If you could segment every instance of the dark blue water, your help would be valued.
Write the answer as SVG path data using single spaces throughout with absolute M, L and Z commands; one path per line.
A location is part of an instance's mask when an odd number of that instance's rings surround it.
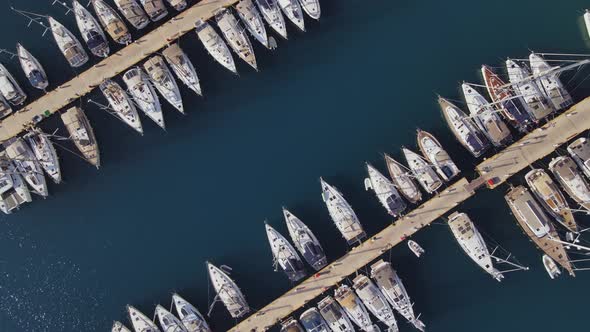
M 205 96 L 200 99 L 183 87 L 187 116 L 183 116 L 165 104 L 167 133 L 143 117 L 145 136 L 141 137 L 99 109 L 83 103 L 100 142 L 102 165 L 100 172 L 60 148 L 65 184 L 50 186 L 51 198 L 38 199 L 12 216 L 0 216 L 0 331 L 108 331 L 114 319 L 126 321 L 124 307 L 129 303 L 151 315 L 157 302 L 168 307 L 171 293 L 177 291 L 205 312 L 212 295 L 204 267 L 205 260 L 232 266 L 233 274 L 253 308 L 260 308 L 291 287 L 284 274 L 273 272 L 271 256 L 263 226 L 264 219 L 286 234 L 280 207 L 287 206 L 316 232 L 331 260 L 340 256 L 348 249 L 331 222 L 320 197 L 319 176 L 338 187 L 354 207 L 368 233 L 373 234 L 392 222 L 372 194 L 363 191 L 364 161 L 369 161 L 384 171 L 381 152 L 400 157 L 400 146 L 415 147 L 415 129 L 419 127 L 436 135 L 470 178 L 475 162 L 450 135 L 436 104 L 435 93 L 457 99 L 460 81 L 480 82 L 478 72 L 481 63 L 499 67 L 507 57 L 527 57 L 528 50 L 577 53 L 588 51 L 579 19 L 585 4 L 582 0 L 555 1 L 407 1 L 322 0 L 322 21 L 307 21 L 308 32 L 302 34 L 289 26 L 289 41 L 279 41 L 279 48 L 272 52 L 255 45 L 260 70 L 259 74 L 239 61 L 239 79 L 212 61 L 192 32 L 179 42 L 197 66 Z M 541 254 L 524 236 L 503 200 L 504 187 L 492 192 L 484 191 L 461 206 L 484 232 L 518 257 L 531 271 L 509 274 L 501 284 L 491 279 L 463 254 L 446 226 L 436 224 L 415 236 L 428 253 L 418 261 L 404 245 L 394 249 L 390 255 L 430 331 L 519 331 L 586 330 L 587 273 L 551 281 L 541 265 Z M 74 75 L 47 34 L 43 39 L 39 27 L 26 28 L 26 21 L 10 12 L 6 3 L 0 21 L 2 48 L 13 48 L 18 40 L 44 63 L 53 87 Z M 20 0 L 19 8 L 53 15 L 75 31 L 74 19 L 47 1 Z M 223 308 L 218 306 L 209 321 L 217 331 L 234 325 Z M 57 116 L 43 123 L 46 130 L 66 134 Z M 16 61 L 3 57 L 3 62 L 25 83 Z M 587 83 L 572 93 L 579 100 L 589 94 Z M 583 74 L 567 85 L 572 89 L 585 78 Z M 401 331 L 411 331 L 411 327 L 400 319 Z M 33 99 L 41 93 L 26 89 Z M 91 98 L 105 102 L 97 92 Z

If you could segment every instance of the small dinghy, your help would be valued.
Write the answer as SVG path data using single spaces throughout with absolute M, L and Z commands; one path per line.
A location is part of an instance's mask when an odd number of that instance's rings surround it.
M 426 252 L 425 251 L 416 241 L 410 240 L 406 243 L 408 243 L 408 246 L 413 253 L 418 257 L 419 257 Z
M 543 255 L 542 260 L 545 268 L 551 279 L 555 279 L 557 277 L 561 274 L 561 272 L 555 262 L 547 255 Z

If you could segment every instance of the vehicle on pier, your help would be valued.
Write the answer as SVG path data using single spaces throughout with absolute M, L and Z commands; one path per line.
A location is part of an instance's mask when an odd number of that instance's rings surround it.
M 298 28 L 302 31 L 305 31 L 304 19 L 302 11 L 300 4 L 297 0 L 277 0 L 279 6 L 283 12 L 286 17 Z
M 449 127 L 459 142 L 476 158 L 480 156 L 488 150 L 490 145 L 487 138 L 470 117 L 469 117 L 455 105 L 446 99 L 439 97 L 438 102 L 444 117 Z
M 327 265 L 327 260 L 323 249 L 319 241 L 310 229 L 297 217 L 287 210 L 283 208 L 283 212 L 286 224 L 291 238 L 296 248 L 307 262 L 314 270 L 318 271 Z
M 285 21 L 280 8 L 277 3 L 277 0 L 254 0 L 260 10 L 262 16 L 269 26 L 282 37 L 287 40 L 287 33 Z
M 255 6 L 252 0 L 240 0 L 236 6 L 236 10 L 243 23 L 254 38 L 267 48 L 270 48 L 269 41 L 264 24 L 263 20 L 258 10 Z
M 89 59 L 87 54 L 81 44 L 75 36 L 59 22 L 50 16 L 48 16 L 51 32 L 59 48 L 71 67 L 77 68 L 85 64 Z M 86 34 L 82 33 L 83 37 Z M 92 47 L 88 47 L 92 50 Z
M 511 133 L 506 125 L 500 117 L 483 96 L 469 84 L 463 82 L 462 87 L 463 93 L 472 118 L 474 118 L 476 124 L 487 137 L 494 146 L 499 147 L 503 146 L 509 143 L 512 139 Z
M 114 9 L 108 5 L 102 0 L 92 0 L 92 3 L 94 10 L 97 14 L 99 21 L 103 27 L 110 36 L 116 43 L 120 44 L 125 45 L 129 44 L 132 40 L 131 35 L 124 22 Z
M 211 25 L 204 21 L 197 21 L 195 25 L 197 35 L 207 51 L 215 60 L 227 69 L 236 74 L 237 72 L 233 58 L 227 45 L 220 35 L 215 31 Z
M 161 95 L 174 107 L 180 112 L 184 113 L 183 103 L 179 88 L 172 74 L 161 56 L 155 54 L 143 64 L 145 71 L 153 84 Z
M 84 113 L 80 108 L 74 106 L 59 115 L 60 116 L 69 134 L 69 139 L 73 141 L 73 142 L 86 160 L 97 168 L 100 168 L 100 157 L 99 148 L 92 128 L 88 119 Z
M 217 296 L 223 303 L 233 318 L 239 318 L 251 311 L 242 292 L 235 283 L 224 271 L 208 262 L 207 263 L 207 268 L 211 282 L 217 294 Z
M 425 158 L 435 167 L 436 171 L 444 181 L 448 182 L 461 172 L 439 142 L 433 135 L 425 131 L 418 129 L 417 132 L 417 140 L 419 148 Z
M 356 293 L 370 312 L 388 327 L 388 331 L 397 332 L 398 328 L 396 320 L 394 316 L 393 311 L 384 296 L 376 285 L 366 276 L 360 273 L 353 281 L 353 287 Z
M 175 309 L 184 326 L 188 332 L 212 332 L 207 322 L 199 310 L 187 301 L 175 293 L 172 297 Z
M 350 320 L 345 312 L 335 300 L 331 296 L 327 296 L 321 300 L 318 304 L 318 308 L 322 316 L 328 324 L 332 332 L 354 332 L 355 330 Z
M 139 108 L 151 119 L 162 128 L 165 129 L 165 123 L 159 99 L 149 79 L 140 67 L 136 67 L 127 71 L 123 76 L 123 80 L 127 87 L 127 90 L 132 97 Z
M 588 178 L 590 178 L 590 143 L 587 138 L 582 137 L 577 139 L 568 145 L 567 149 L 570 155 L 586 176 Z
M 32 200 L 29 190 L 23 178 L 12 161 L 7 156 L 5 151 L 0 151 L 0 211 L 6 214 L 11 214 L 15 209 L 19 209 L 21 205 L 27 202 L 31 202 Z
M 113 113 L 128 125 L 139 133 L 143 135 L 143 130 L 141 122 L 135 106 L 126 93 L 119 84 L 109 79 L 100 84 L 100 90 L 108 101 Z M 111 110 L 107 109 L 110 113 Z
M 332 220 L 348 244 L 351 244 L 362 241 L 366 236 L 361 224 L 352 208 L 337 189 L 320 178 L 320 181 L 322 189 L 322 198 L 326 205 Z
M 521 98 L 524 102 L 523 104 L 536 122 L 545 118 L 554 111 L 552 104 L 547 100 L 536 80 L 528 79 L 533 74 L 523 65 L 514 60 L 508 59 L 506 62 L 506 67 L 510 81 L 517 93 L 521 94 Z
M 179 46 L 178 43 L 174 43 L 162 51 L 164 57 L 176 75 L 186 86 L 197 94 L 202 95 L 200 84 L 196 71 L 192 63 L 188 57 Z
M 83 39 L 93 55 L 105 58 L 109 55 L 110 51 L 108 42 L 103 30 L 99 23 L 85 7 L 81 5 L 77 0 L 72 1 L 73 8 L 78 28 Z
M 137 309 L 131 306 L 127 306 L 129 317 L 134 331 L 139 332 L 160 332 L 160 331 L 153 321 Z
M 321 13 L 321 9 L 320 5 L 319 0 L 299 0 L 299 2 L 303 10 L 305 11 L 307 15 L 313 19 L 318 20 L 320 19 Z
M 534 75 L 538 80 L 546 96 L 556 110 L 560 110 L 573 105 L 573 100 L 572 98 L 558 77 L 558 74 L 550 73 L 557 68 L 551 66 L 539 55 L 535 53 L 531 53 L 529 57 L 530 66 Z
M 237 55 L 243 60 L 256 70 L 258 70 L 255 55 L 252 46 L 244 28 L 240 24 L 229 8 L 219 12 L 215 15 L 217 24 L 228 44 Z
M 128 328 L 121 323 L 117 321 L 116 320 L 113 324 L 112 329 L 111 327 L 111 332 L 132 332 Z
M 301 279 L 306 275 L 303 263 L 301 259 L 295 250 L 287 240 L 271 226 L 265 223 L 266 232 L 273 256 L 273 266 L 275 266 L 275 272 L 277 267 L 280 267 L 288 277 L 290 281 L 295 282 Z
M 281 332 L 304 332 L 304 330 L 297 320 L 289 316 L 286 320 L 281 323 Z
M 418 203 L 422 199 L 422 195 L 418 187 L 415 183 L 411 175 L 411 171 L 398 162 L 390 156 L 384 153 L 384 157 L 388 171 L 392 180 L 392 182 L 403 196 L 409 201 L 414 204 Z
M 185 9 L 187 6 L 187 1 L 185 0 L 167 0 L 168 4 L 177 11 L 181 11 Z
M 28 184 L 33 190 L 33 192 L 45 197 L 49 196 L 46 182 L 42 168 L 31 149 L 21 138 L 17 137 L 10 140 L 4 143 L 6 154 L 12 161 L 16 167 L 18 173 L 20 173 Z
M 141 6 L 136 0 L 114 0 L 117 7 L 122 14 L 129 23 L 136 29 L 142 29 L 146 27 L 150 22 L 149 18 Z
M 545 268 L 551 279 L 555 279 L 557 277 L 562 273 L 559 269 L 559 268 L 553 259 L 551 259 L 548 255 L 544 254 L 542 257 L 542 261 Z
M 331 331 L 327 323 L 316 308 L 310 308 L 302 313 L 299 320 L 307 332 L 329 332 Z
M 411 171 L 414 176 L 418 181 L 425 191 L 431 194 L 440 188 L 444 184 L 438 175 L 437 175 L 432 166 L 416 153 L 406 148 L 402 148 L 402 151 L 405 157 Z
M 146 13 L 152 21 L 156 22 L 162 19 L 167 15 L 168 15 L 168 11 L 165 6 L 163 0 L 139 0 L 144 9 Z
M 549 167 L 550 171 L 552 172 L 569 196 L 586 209 L 590 211 L 590 187 L 579 171 L 575 163 L 570 157 L 565 156 L 561 156 L 551 160 Z
M 5 99 L 13 105 L 19 105 L 23 104 L 27 97 L 26 95 L 19 85 L 10 73 L 3 64 L 0 64 L 0 92 Z
M 61 182 L 62 178 L 58 156 L 53 144 L 49 138 L 49 136 L 42 132 L 38 127 L 28 132 L 24 137 L 31 148 L 40 165 L 48 176 L 52 179 L 54 183 L 58 184 Z
M 32 86 L 36 88 L 41 90 L 45 90 L 49 85 L 46 73 L 44 69 L 36 58 L 27 50 L 19 43 L 17 43 L 16 47 L 19 60 L 21 67 L 27 78 Z
M 188 331 L 180 320 L 162 306 L 158 304 L 155 309 L 155 313 L 157 317 L 163 332 L 188 332 Z
M 362 331 L 369 332 L 378 332 L 374 328 L 368 312 L 360 298 L 359 298 L 349 286 L 344 284 L 339 287 L 335 290 L 334 297 L 343 309 L 351 321 L 359 327 Z
M 391 216 L 396 217 L 400 216 L 405 210 L 407 206 L 394 185 L 391 181 L 370 164 L 366 163 L 368 173 L 368 177 L 364 179 L 365 189 L 367 190 L 372 189 L 376 195 L 381 204 Z

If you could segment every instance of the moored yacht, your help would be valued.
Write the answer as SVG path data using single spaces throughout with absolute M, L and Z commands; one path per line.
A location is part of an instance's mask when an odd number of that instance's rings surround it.
M 152 83 L 163 97 L 173 106 L 182 113 L 184 113 L 182 98 L 177 84 L 173 76 L 161 56 L 155 55 L 146 61 L 143 66 Z
M 97 21 L 88 10 L 77 1 L 73 0 L 72 3 L 78 29 L 83 39 L 93 55 L 104 58 L 109 55 L 110 51 L 108 42 L 103 30 Z
M 407 207 L 393 183 L 370 164 L 366 162 L 366 166 L 368 171 L 368 176 L 364 181 L 366 190 L 372 189 L 376 195 L 379 201 L 391 216 L 396 217 L 400 216 Z
M 256 70 L 258 70 L 255 55 L 249 39 L 244 29 L 229 9 L 226 9 L 216 14 L 216 18 L 217 24 L 228 44 L 237 55 Z
M 199 95 L 202 95 L 200 84 L 196 71 L 192 63 L 188 57 L 179 46 L 178 43 L 174 43 L 162 51 L 164 57 L 176 75 L 186 86 Z
M 282 37 L 287 39 L 287 32 L 285 22 L 280 8 L 277 3 L 277 0 L 254 0 L 260 10 L 262 16 L 270 27 Z
M 92 128 L 88 119 L 82 110 L 75 106 L 61 113 L 60 116 L 69 134 L 69 138 L 70 138 L 87 161 L 97 168 L 100 168 L 100 157 L 98 145 Z
M 32 86 L 36 88 L 41 90 L 45 90 L 48 86 L 48 80 L 45 71 L 41 65 L 36 58 L 19 43 L 17 43 L 17 53 L 21 67 L 27 78 Z
M 60 184 L 62 178 L 58 156 L 53 144 L 47 135 L 38 128 L 36 128 L 28 133 L 24 137 L 31 148 L 40 165 L 48 176 L 57 184 Z
M 439 96 L 438 102 L 444 117 L 449 127 L 459 142 L 475 157 L 481 156 L 489 147 L 489 142 L 486 137 L 476 125 L 471 118 L 466 115 L 463 111 L 449 101 Z
M 119 84 L 109 79 L 100 84 L 100 90 L 108 101 L 111 108 L 115 115 L 121 119 L 121 120 L 139 133 L 143 135 L 143 130 L 139 116 L 133 103 L 129 98 L 125 91 L 121 88 Z
M 116 321 L 113 324 L 112 329 L 111 327 L 111 332 L 131 332 L 131 330 L 130 330 L 120 322 Z
M 556 110 L 560 110 L 570 106 L 573 104 L 573 99 L 563 85 L 557 74 L 550 73 L 557 68 L 549 66 L 549 65 L 539 54 L 531 53 L 529 57 L 530 64 L 533 74 L 539 81 L 542 88 L 546 96 Z
M 309 265 L 311 265 L 314 270 L 318 271 L 327 265 L 327 260 L 321 244 L 312 232 L 300 219 L 284 208 L 283 207 L 283 212 L 286 224 L 291 238 L 295 246 Z
M 167 1 L 171 7 L 175 9 L 176 11 L 180 11 L 184 10 L 187 6 L 187 1 L 185 0 L 167 0 Z
M 108 5 L 102 0 L 92 0 L 92 4 L 95 11 L 101 24 L 106 31 L 115 42 L 121 44 L 125 45 L 129 44 L 132 40 L 131 35 L 124 22 L 120 17 L 115 10 Z
M 253 36 L 257 40 L 264 46 L 267 48 L 270 48 L 269 42 L 265 27 L 261 16 L 254 4 L 252 0 L 240 0 L 236 6 L 236 10 L 239 16 L 246 27 Z
M 550 171 L 552 172 L 569 196 L 586 209 L 590 211 L 590 187 L 579 171 L 574 161 L 569 157 L 565 156 L 561 156 L 551 160 L 549 167 Z
M 422 199 L 422 195 L 418 187 L 410 175 L 411 171 L 398 162 L 387 154 L 384 154 L 384 157 L 388 171 L 392 180 L 392 182 L 406 199 L 412 203 L 416 204 Z
M 123 76 L 123 80 L 127 87 L 127 90 L 133 98 L 138 107 L 151 119 L 162 128 L 165 129 L 165 124 L 160 102 L 156 93 L 146 74 L 139 67 L 135 67 L 128 70 Z
M 525 179 L 532 192 L 550 214 L 561 224 L 570 231 L 576 233 L 578 232 L 578 227 L 574 219 L 573 213 L 571 211 L 565 198 L 558 187 L 544 170 L 540 169 L 533 169 L 525 175 Z
M 344 284 L 337 288 L 335 291 L 334 297 L 336 300 L 344 310 L 352 322 L 357 325 L 360 329 L 366 332 L 374 332 L 373 324 L 365 306 L 360 299 L 349 286 Z
M 130 321 L 135 332 L 160 332 L 160 331 L 153 321 L 137 309 L 131 306 L 127 306 Z
M 567 149 L 569 153 L 572 158 L 588 178 L 590 178 L 590 143 L 587 138 L 582 137 L 577 139 L 568 145 Z
M 6 117 L 12 113 L 13 111 L 11 107 L 4 97 L 0 91 L 0 119 L 2 119 Z
M 194 306 L 184 299 L 177 294 L 173 294 L 172 297 L 175 309 L 182 323 L 188 332 L 212 332 L 208 324 L 205 319 L 199 311 Z
M 0 92 L 7 101 L 14 105 L 19 105 L 23 104 L 27 97 L 19 85 L 10 73 L 4 66 L 5 65 L 0 64 Z
M 573 276 L 574 272 L 573 267 L 570 262 L 563 244 L 559 242 L 559 236 L 547 215 L 546 215 L 530 193 L 524 186 L 519 186 L 509 190 L 505 198 L 514 216 L 521 227 L 528 236 L 541 250 L 564 268 Z
M 425 131 L 418 129 L 417 132 L 417 140 L 419 148 L 425 158 L 435 167 L 436 171 L 444 181 L 449 181 L 460 173 L 460 171 L 443 147 L 433 135 Z
M 329 332 L 331 331 L 327 323 L 316 308 L 310 308 L 302 313 L 299 320 L 307 332 Z
M 59 22 L 50 16 L 48 16 L 51 32 L 61 52 L 68 62 L 70 66 L 75 68 L 84 65 L 89 59 L 87 54 L 81 44 L 74 35 Z
M 512 140 L 511 133 L 506 125 L 500 117 L 489 104 L 487 100 L 476 90 L 470 84 L 463 83 L 462 86 L 463 93 L 472 118 L 473 118 L 476 124 L 488 138 L 493 145 L 499 147 L 507 144 Z
M 502 273 L 495 268 L 492 261 L 492 257 L 483 238 L 467 214 L 463 213 L 455 212 L 449 216 L 448 224 L 453 235 L 464 252 L 478 265 L 487 273 L 491 275 L 496 281 L 501 281 L 504 277 Z
M 209 54 L 219 63 L 227 69 L 234 73 L 237 73 L 234 61 L 230 51 L 225 42 L 217 32 L 213 28 L 211 25 L 204 21 L 197 21 L 195 25 L 196 32 L 200 40 Z
M 370 312 L 388 327 L 389 331 L 394 332 L 398 331 L 397 323 L 392 309 L 378 287 L 366 276 L 360 273 L 353 281 L 353 287 L 358 296 L 362 301 Z
M 514 60 L 508 59 L 506 62 L 506 66 L 509 78 L 513 86 L 522 97 L 523 103 L 536 122 L 546 117 L 554 111 L 552 104 L 548 102 L 537 81 L 529 79 L 531 74 L 525 66 L 518 63 Z
M 208 262 L 207 263 L 207 268 L 211 282 L 219 298 L 223 303 L 233 318 L 239 318 L 251 311 L 242 292 L 235 283 L 224 271 Z
M 137 3 L 136 0 L 114 0 L 117 7 L 122 14 L 129 23 L 136 29 L 143 29 L 148 25 L 150 20 L 140 4 Z
M 182 322 L 175 316 L 163 307 L 160 305 L 156 305 L 155 312 L 163 332 L 189 332 L 184 326 Z
M 287 18 L 294 24 L 302 31 L 305 31 L 304 19 L 301 7 L 298 0 L 277 0 L 279 6 Z
M 332 332 L 354 332 L 355 330 L 350 320 L 345 312 L 331 296 L 327 296 L 318 302 L 318 308 L 322 316 L 328 324 Z
M 389 262 L 380 260 L 371 265 L 371 277 L 376 283 L 383 295 L 388 301 L 394 309 L 418 329 L 424 331 L 425 326 L 423 322 L 418 319 L 414 313 L 413 309 L 413 305 L 409 296 L 400 278 Z
M 366 237 L 366 235 L 358 218 L 352 208 L 337 189 L 320 178 L 322 190 L 322 198 L 326 205 L 331 218 L 338 229 L 348 244 L 359 242 Z
M 6 154 L 12 161 L 16 167 L 18 173 L 22 175 L 27 183 L 32 188 L 34 192 L 44 197 L 48 197 L 48 191 L 46 181 L 41 167 L 34 154 L 29 147 L 22 139 L 17 137 L 10 140 L 4 143 Z
M 443 183 L 439 176 L 437 175 L 432 166 L 416 153 L 406 148 L 402 148 L 402 151 L 405 157 L 410 169 L 420 184 L 427 193 L 432 193 L 439 189 L 443 184 Z
M 321 15 L 321 10 L 319 0 L 299 0 L 299 2 L 302 8 L 307 14 L 307 15 L 316 20 L 319 20 Z
M 168 12 L 164 4 L 163 0 L 139 0 L 150 19 L 155 22 L 160 20 L 166 16 Z
M 305 269 L 300 257 L 288 241 L 279 233 L 269 225 L 265 223 L 266 232 L 273 256 L 273 263 L 281 267 L 281 268 L 287 275 L 290 281 L 295 282 L 306 276 Z
M 32 200 L 29 189 L 28 189 L 26 184 L 19 172 L 11 160 L 6 156 L 6 152 L 0 150 L 0 211 L 6 214 L 10 214 L 13 210 L 18 209 L 23 204 L 27 202 L 31 202 Z

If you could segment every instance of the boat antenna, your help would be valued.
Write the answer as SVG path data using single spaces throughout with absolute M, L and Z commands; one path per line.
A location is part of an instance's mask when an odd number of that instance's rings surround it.
M 28 22 L 27 27 L 30 27 L 33 22 L 38 24 L 42 26 L 44 29 L 42 36 L 44 36 L 49 29 L 50 31 L 50 28 L 41 21 L 40 18 L 47 18 L 48 16 L 49 15 L 44 15 L 38 14 L 31 12 L 26 11 L 17 9 L 11 6 L 10 9 L 14 11 L 20 15 L 25 17 L 25 18 L 29 19 L 29 24 Z
M 56 3 L 66 8 L 66 12 L 65 15 L 67 15 L 71 12 L 74 12 L 74 9 L 66 4 L 65 2 L 62 2 L 58 0 L 54 0 L 52 3 L 52 5 L 55 5 Z

